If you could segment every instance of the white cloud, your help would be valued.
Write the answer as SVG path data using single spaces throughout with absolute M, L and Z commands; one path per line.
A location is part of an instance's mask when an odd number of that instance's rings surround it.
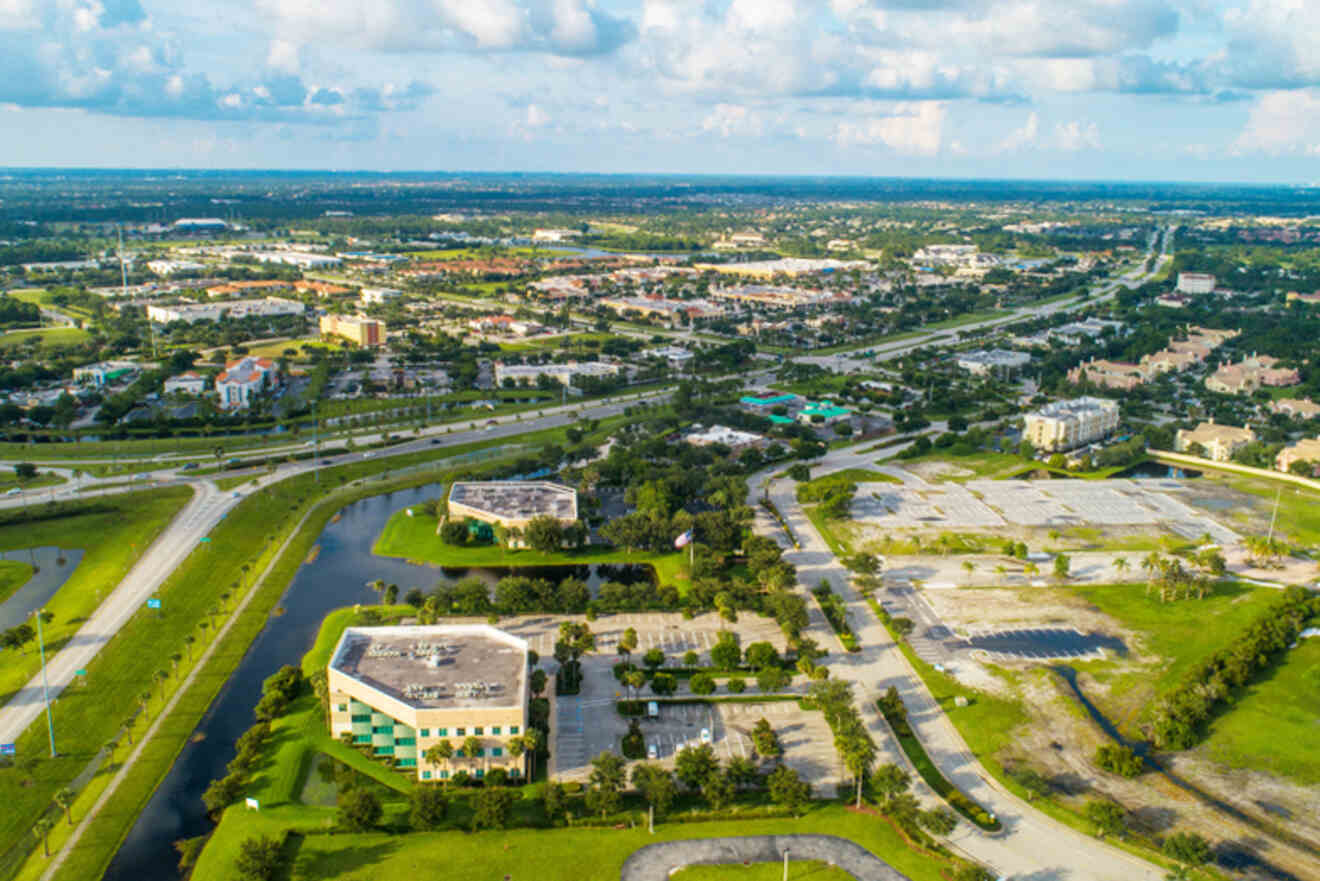
M 701 126 L 703 131 L 719 134 L 723 139 L 735 136 L 760 136 L 764 131 L 764 126 L 760 116 L 746 106 L 722 103 L 716 106 L 703 120 Z
M 1022 127 L 1012 131 L 995 147 L 995 152 L 1012 152 L 1036 144 L 1039 131 L 1039 121 L 1037 112 L 1031 111 Z
M 1085 149 L 1098 150 L 1102 147 L 1098 126 L 1093 122 L 1074 121 L 1056 124 L 1054 131 L 1054 141 L 1058 149 L 1070 152 L 1075 152 Z
M 1320 155 L 1320 89 L 1313 88 L 1271 92 L 1260 97 L 1251 111 L 1247 123 L 1232 145 L 1237 153 L 1262 153 L 1275 155 L 1289 153 Z
M 880 115 L 856 121 L 841 122 L 835 127 L 834 140 L 844 147 L 884 144 L 899 153 L 928 156 L 936 154 L 940 148 L 946 111 L 944 102 L 926 101 L 897 104 L 891 115 Z
M 524 115 L 524 124 L 527 128 L 534 129 L 543 127 L 551 121 L 549 114 L 539 106 L 535 104 L 529 104 L 526 109 Z
M 271 42 L 267 53 L 266 64 L 270 69 L 292 74 L 298 73 L 301 69 L 301 46 L 291 41 L 283 39 L 276 39 Z

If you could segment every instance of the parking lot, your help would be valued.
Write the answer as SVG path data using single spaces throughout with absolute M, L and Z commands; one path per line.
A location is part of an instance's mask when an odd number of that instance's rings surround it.
M 1121 639 L 1098 633 L 1087 633 L 1075 628 L 1031 628 L 973 633 L 964 643 L 973 650 L 986 652 L 994 658 L 1013 659 L 1105 658 L 1107 654 L 1126 652 Z
M 653 648 L 660 648 L 669 658 L 677 660 L 689 650 L 698 651 L 703 663 L 709 662 L 709 649 L 717 642 L 720 631 L 732 630 L 739 634 L 743 648 L 754 642 L 769 641 L 782 653 L 786 647 L 786 638 L 774 620 L 753 614 L 741 613 L 735 625 L 725 621 L 715 613 L 706 613 L 687 620 L 679 613 L 649 613 L 627 613 L 603 615 L 593 622 L 586 622 L 596 636 L 596 654 L 616 655 L 619 640 L 629 627 L 637 631 L 638 645 L 634 652 L 637 657 Z M 560 621 L 584 619 L 579 616 L 533 615 L 502 619 L 498 626 L 505 631 L 529 641 L 529 646 L 543 658 L 552 658 Z

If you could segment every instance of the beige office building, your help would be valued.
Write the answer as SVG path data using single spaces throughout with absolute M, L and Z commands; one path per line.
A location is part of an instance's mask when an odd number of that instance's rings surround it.
M 492 768 L 503 768 L 513 777 L 523 776 L 524 760 L 510 756 L 508 741 L 526 732 L 528 700 L 528 642 L 487 625 L 347 627 L 327 665 L 331 732 L 336 738 L 351 734 L 354 745 L 369 746 L 373 757 L 393 759 L 395 767 L 416 772 L 419 781 L 442 781 L 461 770 L 479 778 Z M 452 758 L 432 764 L 425 759 L 427 749 L 446 740 L 455 750 Z M 474 755 L 466 755 L 465 741 L 474 736 L 481 744 Z
M 1116 429 L 1120 421 L 1119 406 L 1115 401 L 1091 397 L 1080 398 L 1052 403 L 1026 415 L 1024 437 L 1037 450 L 1052 452 L 1069 450 L 1101 439 Z
M 361 316 L 353 317 L 331 314 L 320 317 L 319 328 L 323 336 L 338 336 L 364 348 L 379 346 L 385 343 L 386 335 L 386 327 L 383 322 Z

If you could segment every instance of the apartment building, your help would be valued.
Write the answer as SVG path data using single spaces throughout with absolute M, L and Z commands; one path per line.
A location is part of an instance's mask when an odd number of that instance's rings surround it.
M 1079 398 L 1052 403 L 1026 415 L 1024 437 L 1035 449 L 1048 452 L 1065 451 L 1102 439 L 1116 429 L 1120 419 L 1118 403 L 1109 400 L 1086 396 Z
M 387 330 L 385 323 L 378 320 L 359 316 L 325 315 L 320 318 L 319 325 L 320 333 L 324 336 L 335 336 L 348 340 L 363 348 L 380 346 L 385 342 Z
M 512 777 L 522 777 L 524 762 L 510 754 L 509 742 L 525 733 L 528 721 L 528 642 L 485 624 L 426 626 L 350 627 L 343 632 L 327 667 L 331 735 L 350 738 L 354 744 L 369 748 L 373 756 L 416 774 L 418 781 L 446 780 L 461 769 L 479 779 L 493 768 L 503 768 Z M 447 741 L 454 752 L 451 758 L 433 762 L 426 759 L 428 749 Z
M 1215 291 L 1217 280 L 1213 274 L 1185 272 L 1178 275 L 1176 289 L 1179 293 L 1190 294 L 1209 294 Z
M 1300 462 L 1315 464 L 1320 462 L 1320 439 L 1303 439 L 1286 447 L 1277 454 L 1275 464 L 1276 470 L 1287 473 L 1291 471 L 1294 464 Z
M 1217 424 L 1212 421 L 1201 423 L 1193 430 L 1179 429 L 1175 437 L 1175 452 L 1189 452 L 1198 446 L 1203 452 L 1204 457 L 1219 462 L 1227 462 L 1237 450 L 1256 440 L 1256 435 L 1250 427 L 1239 428 L 1232 426 Z
M 1300 383 L 1300 374 L 1295 368 L 1277 368 L 1278 359 L 1263 355 L 1252 355 L 1237 363 L 1223 365 L 1205 380 L 1205 386 L 1212 391 L 1227 394 L 1248 394 L 1263 386 L 1270 387 L 1285 387 Z

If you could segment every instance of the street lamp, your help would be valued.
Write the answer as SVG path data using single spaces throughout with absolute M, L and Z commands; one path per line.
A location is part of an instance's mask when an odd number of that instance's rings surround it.
M 790 850 L 786 847 L 783 852 L 784 863 L 783 864 L 783 881 L 788 881 L 788 876 L 789 856 Z
M 45 609 L 38 609 L 36 612 L 39 647 L 42 667 L 42 677 L 43 697 L 48 726 L 50 757 L 54 758 L 56 753 L 53 729 L 53 719 L 50 707 L 49 691 L 44 646 L 43 618 L 45 613 Z

